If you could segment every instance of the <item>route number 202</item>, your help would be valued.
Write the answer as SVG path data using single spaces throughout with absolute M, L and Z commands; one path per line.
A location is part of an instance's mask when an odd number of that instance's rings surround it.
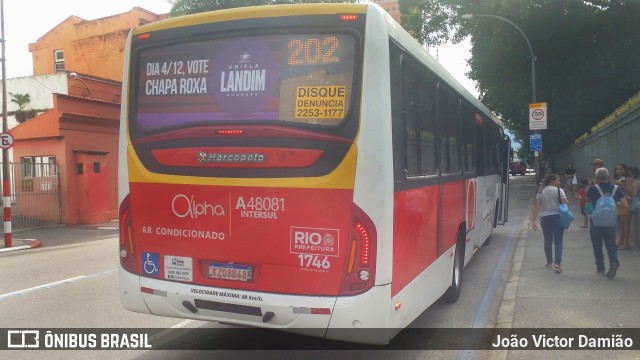
M 327 256 L 323 257 L 317 255 L 303 254 L 299 254 L 298 257 L 301 267 L 311 268 L 324 269 L 329 269 L 331 264 Z
M 340 39 L 336 36 L 311 36 L 305 39 L 302 38 L 289 40 L 288 45 L 289 54 L 287 62 L 290 65 L 305 65 L 328 64 L 337 64 L 343 61 L 338 55 L 338 50 L 341 46 Z

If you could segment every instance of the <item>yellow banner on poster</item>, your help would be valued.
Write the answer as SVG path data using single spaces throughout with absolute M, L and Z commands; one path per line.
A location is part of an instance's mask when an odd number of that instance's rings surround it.
M 296 96 L 295 119 L 312 119 L 316 118 L 333 119 L 341 119 L 345 117 L 346 95 L 347 91 L 346 86 L 302 86 L 296 88 Z

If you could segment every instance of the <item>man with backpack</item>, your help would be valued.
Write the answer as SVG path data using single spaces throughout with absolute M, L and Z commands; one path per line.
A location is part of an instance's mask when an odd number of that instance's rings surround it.
M 590 234 L 598 274 L 605 275 L 604 258 L 602 248 L 603 243 L 606 248 L 609 259 L 610 268 L 606 275 L 610 279 L 614 278 L 619 267 L 619 262 L 617 256 L 616 234 L 617 220 L 616 205 L 628 209 L 628 203 L 622 190 L 610 182 L 610 176 L 609 172 L 606 168 L 602 167 L 596 170 L 595 175 L 595 185 L 589 188 L 587 194 L 587 201 L 591 202 L 593 206 L 593 210 L 591 214 Z

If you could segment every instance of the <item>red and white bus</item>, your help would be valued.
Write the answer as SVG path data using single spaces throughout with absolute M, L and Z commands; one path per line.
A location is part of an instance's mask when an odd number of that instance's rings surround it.
M 451 77 L 429 54 L 379 6 L 371 4 L 315 4 L 239 8 L 174 18 L 133 28 L 128 38 L 123 89 L 119 157 L 120 245 L 120 295 L 125 308 L 137 312 L 284 330 L 332 339 L 385 344 L 439 298 L 453 302 L 460 296 L 463 269 L 497 224 L 506 222 L 509 141 L 493 114 Z M 374 335 L 361 329 L 379 329 Z

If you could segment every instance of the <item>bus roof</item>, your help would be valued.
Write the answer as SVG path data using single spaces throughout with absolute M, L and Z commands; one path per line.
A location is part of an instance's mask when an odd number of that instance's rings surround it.
M 252 6 L 220 10 L 182 16 L 171 18 L 137 27 L 133 29 L 133 35 L 137 34 L 169 28 L 196 25 L 211 22 L 217 22 L 241 19 L 275 17 L 309 15 L 336 14 L 365 14 L 369 5 L 365 4 L 346 4 L 303 4 L 281 5 Z

